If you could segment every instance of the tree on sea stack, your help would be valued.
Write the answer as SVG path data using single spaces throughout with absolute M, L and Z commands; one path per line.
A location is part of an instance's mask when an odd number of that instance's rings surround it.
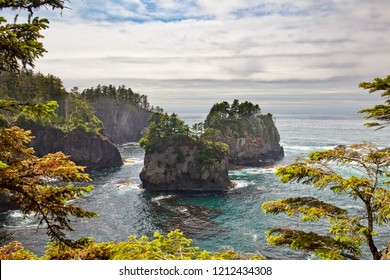
M 278 214 L 283 213 L 293 216 L 300 216 L 302 222 L 316 222 L 326 218 L 329 223 L 329 234 L 323 234 L 290 228 L 274 228 L 267 232 L 267 241 L 273 245 L 289 245 L 291 248 L 315 253 L 320 259 L 358 259 L 362 254 L 361 246 L 367 243 L 373 259 L 377 260 L 381 258 L 382 253 L 375 243 L 374 236 L 378 234 L 376 227 L 384 224 L 388 224 L 390 220 L 390 203 L 389 178 L 390 150 L 381 151 L 370 143 L 365 143 L 348 146 L 340 146 L 334 149 L 310 153 L 307 159 L 299 159 L 292 165 L 278 168 L 276 175 L 280 176 L 283 183 L 296 182 L 310 185 L 319 190 L 329 189 L 337 196 L 349 196 L 352 202 L 356 202 L 362 211 L 348 211 L 340 205 L 334 205 L 317 199 L 313 197 L 298 197 L 266 202 L 262 206 L 264 213 Z

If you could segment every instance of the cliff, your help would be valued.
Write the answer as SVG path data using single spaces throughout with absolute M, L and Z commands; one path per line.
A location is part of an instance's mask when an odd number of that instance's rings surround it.
M 228 167 L 227 146 L 222 143 L 202 142 L 204 141 L 190 139 L 189 137 L 181 137 L 171 141 L 169 145 L 167 142 L 161 143 L 164 148 L 153 152 L 146 152 L 144 161 L 144 165 L 140 177 L 144 189 L 156 191 L 226 191 L 235 185 L 228 179 Z
M 235 165 L 254 166 L 262 166 L 271 163 L 284 157 L 284 149 L 279 145 L 280 136 L 271 115 L 260 115 L 242 119 L 239 122 L 239 126 L 243 129 L 242 133 L 237 133 L 237 130 L 232 130 L 232 127 L 228 126 L 225 129 L 222 135 L 221 141 L 229 145 L 229 162 Z
M 140 140 L 143 135 L 141 134 L 148 125 L 148 120 L 150 116 L 151 112 L 132 105 L 119 102 L 114 99 L 104 98 L 100 98 L 90 102 L 95 111 L 95 115 L 103 122 L 105 132 L 112 140 L 116 144 L 122 144 L 128 142 L 136 142 Z
M 150 123 L 145 136 L 138 142 L 145 150 L 144 166 L 140 174 L 143 188 L 148 190 L 163 191 L 223 191 L 233 187 L 233 183 L 228 179 L 228 147 L 225 143 L 206 141 L 197 136 L 192 134 L 188 126 L 174 114 L 171 115 L 159 113 L 153 113 L 150 119 Z
M 274 122 L 271 114 L 265 115 L 253 115 L 249 117 L 245 117 L 234 119 L 229 119 L 221 120 L 218 124 L 213 126 L 218 133 L 212 137 L 216 140 L 220 141 L 229 145 L 229 162 L 231 165 L 246 166 L 262 166 L 270 164 L 284 157 L 284 152 L 283 147 L 280 146 L 280 136 Z M 208 138 L 207 131 L 205 137 Z
M 17 125 L 25 129 L 31 130 L 34 138 L 30 145 L 35 151 L 36 155 L 40 157 L 50 153 L 61 151 L 65 154 L 71 156 L 71 160 L 75 162 L 78 165 L 85 166 L 89 169 L 95 170 L 122 166 L 123 164 L 119 151 L 106 135 L 98 134 L 93 135 L 84 133 L 66 133 L 58 129 L 50 127 L 44 127 L 35 123 L 25 123 Z

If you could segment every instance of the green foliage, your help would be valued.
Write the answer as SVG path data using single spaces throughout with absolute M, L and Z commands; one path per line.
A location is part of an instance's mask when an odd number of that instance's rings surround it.
M 28 19 L 26 23 L 17 23 L 17 14 L 13 23 L 8 23 L 5 18 L 0 16 L 0 72 L 5 71 L 17 72 L 21 69 L 34 66 L 34 61 L 43 55 L 46 51 L 42 44 L 39 40 L 43 38 L 41 31 L 48 28 L 49 21 L 43 18 L 41 19 L 37 17 L 33 18 L 33 10 L 42 7 L 50 7 L 54 9 L 64 9 L 63 1 L 54 0 L 40 1 L 24 1 L 4 0 L 0 2 L 0 10 L 7 9 L 14 9 L 27 10 L 29 14 Z
M 217 161 L 221 160 L 227 155 L 229 148 L 227 144 L 219 142 L 213 142 L 205 140 L 202 143 L 202 147 L 201 152 L 199 157 L 202 164 L 207 165 L 211 165 Z
M 4 168 L 8 167 L 8 165 L 0 161 L 0 169 L 4 169 Z
M 48 27 L 48 20 L 36 17 L 32 19 L 30 15 L 27 23 L 20 24 L 16 23 L 16 18 L 15 19 L 15 23 L 8 24 L 5 18 L 0 17 L 0 50 L 1 48 L 0 57 L 0 71 L 17 71 L 21 68 L 25 68 L 29 66 L 33 67 L 35 59 L 42 56 L 46 51 L 44 48 L 42 43 L 37 40 L 43 38 L 40 32 Z
M 3 128 L 7 127 L 9 126 L 9 122 L 8 121 L 4 116 L 0 115 L 0 129 Z M 1 99 L 0 101 L 1 103 Z
M 69 119 L 66 124 L 66 131 L 72 131 L 91 134 L 98 134 L 103 128 L 103 123 L 95 116 L 94 111 L 91 105 L 89 105 L 86 101 L 76 96 L 73 98 L 74 106 L 71 114 L 70 115 Z
M 40 103 L 32 105 L 27 105 L 23 108 L 22 112 L 30 117 L 32 120 L 37 121 L 40 123 L 44 123 L 49 121 L 56 116 L 55 112 L 58 107 L 58 105 L 56 101 L 49 101 L 45 103 Z
M 97 100 L 106 98 L 107 99 L 115 100 L 120 103 L 125 104 L 129 104 L 141 108 L 145 110 L 152 110 L 149 103 L 146 95 L 142 95 L 138 93 L 134 93 L 131 88 L 127 88 L 123 85 L 118 87 L 118 88 L 112 85 L 106 86 L 99 85 L 95 88 L 91 88 L 83 90 L 81 94 L 82 97 L 91 102 Z M 162 109 L 158 106 L 152 109 L 157 112 L 162 113 Z
M 230 250 L 222 252 L 214 252 L 202 251 L 197 247 L 191 245 L 192 241 L 186 238 L 182 232 L 176 230 L 169 233 L 165 236 L 159 233 L 155 233 L 152 240 L 145 236 L 138 238 L 130 236 L 128 241 L 119 243 L 109 242 L 98 243 L 94 242 L 92 238 L 82 239 L 75 242 L 69 246 L 60 242 L 50 242 L 47 247 L 45 254 L 39 259 L 48 260 L 242 260 L 246 258 L 243 255 L 234 251 Z M 0 248 L 0 259 L 38 259 L 38 257 L 22 247 L 19 243 L 14 242 L 6 246 Z M 249 259 L 265 259 L 260 255 L 250 255 Z
M 38 122 L 39 124 L 54 127 L 62 130 L 65 132 L 76 132 L 81 133 L 96 134 L 103 129 L 103 124 L 95 115 L 94 110 L 90 104 L 80 96 L 77 88 L 72 89 L 71 92 L 67 92 L 64 88 L 61 80 L 53 75 L 44 75 L 30 71 L 28 72 L 22 72 L 17 75 L 10 73 L 4 73 L 0 74 L 0 88 L 3 95 L 9 100 L 0 100 L 0 110 L 7 111 L 9 116 L 16 115 L 18 124 L 33 122 Z M 17 115 L 21 111 L 21 114 Z
M 328 188 L 336 195 L 346 195 L 360 202 L 365 211 L 363 216 L 353 215 L 344 209 L 311 197 L 290 198 L 276 201 L 265 202 L 262 206 L 264 212 L 275 214 L 283 213 L 300 216 L 302 221 L 318 221 L 322 218 L 327 218 L 330 224 L 329 232 L 332 236 L 313 235 L 291 229 L 284 229 L 270 230 L 268 240 L 273 245 L 289 244 L 294 249 L 311 251 L 321 258 L 357 258 L 361 255 L 360 246 L 366 242 L 371 252 L 373 259 L 380 259 L 380 253 L 375 245 L 373 236 L 377 234 L 374 226 L 389 223 L 390 219 L 390 192 L 386 186 L 390 183 L 384 179 L 389 176 L 390 154 L 388 150 L 382 151 L 369 143 L 339 147 L 334 149 L 310 153 L 307 159 L 298 159 L 294 164 L 278 168 L 276 173 L 283 183 L 296 182 L 310 185 L 321 190 Z M 349 174 L 352 169 L 356 174 Z M 331 247 L 330 243 L 334 243 Z
M 231 105 L 226 101 L 219 103 L 214 104 L 206 118 L 204 126 L 206 128 L 220 128 L 224 124 L 226 124 L 226 120 L 231 121 L 235 119 L 248 118 L 260 114 L 261 112 L 259 105 L 246 101 L 241 103 L 236 98 Z
M 180 120 L 176 114 L 171 114 L 171 115 L 159 113 L 152 113 L 149 122 L 148 130 L 146 134 L 139 142 L 140 146 L 144 148 L 146 152 L 151 153 L 156 151 L 160 151 L 164 150 L 166 146 L 168 146 L 178 140 L 183 141 L 195 141 L 191 136 L 189 127 L 181 120 Z
M 231 105 L 226 101 L 214 104 L 209 113 L 203 125 L 204 131 L 203 138 L 214 141 L 220 141 L 227 132 L 238 138 L 240 137 L 244 137 L 247 133 L 256 134 L 256 128 L 261 111 L 259 106 L 247 101 L 240 103 L 236 98 Z
M 369 127 L 376 127 L 379 129 L 386 127 L 390 125 L 390 75 L 384 78 L 374 78 L 374 82 L 363 82 L 359 84 L 359 88 L 360 87 L 364 89 L 369 89 L 369 92 L 372 93 L 378 91 L 382 91 L 381 96 L 385 98 L 384 104 L 375 105 L 374 107 L 361 110 L 359 113 L 363 113 L 367 114 L 364 119 L 374 119 L 380 122 L 372 122 L 364 124 Z

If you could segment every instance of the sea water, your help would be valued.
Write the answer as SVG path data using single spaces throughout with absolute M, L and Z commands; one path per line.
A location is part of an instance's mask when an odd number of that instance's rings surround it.
M 336 196 L 330 191 L 319 191 L 309 186 L 298 184 L 281 184 L 274 174 L 277 167 L 291 163 L 298 156 L 304 156 L 312 151 L 333 148 L 337 146 L 369 141 L 382 148 L 389 146 L 390 129 L 377 130 L 365 128 L 361 116 L 276 115 L 274 118 L 281 137 L 281 143 L 285 151 L 285 158 L 271 166 L 230 171 L 228 176 L 238 185 L 233 190 L 223 193 L 150 193 L 139 188 L 140 181 L 139 174 L 142 168 L 144 152 L 135 142 L 118 146 L 126 164 L 120 168 L 91 173 L 95 188 L 90 194 L 75 201 L 78 205 L 99 214 L 99 218 L 74 220 L 73 225 L 76 231 L 68 233 L 70 238 L 79 238 L 93 236 L 95 241 L 125 241 L 130 234 L 139 237 L 144 235 L 152 236 L 154 232 L 166 233 L 178 228 L 193 240 L 193 245 L 209 251 L 232 249 L 244 253 L 259 253 L 270 259 L 305 259 L 313 257 L 303 252 L 293 250 L 287 247 L 274 247 L 267 245 L 265 231 L 275 227 L 288 227 L 313 231 L 326 235 L 328 228 L 327 221 L 303 223 L 297 218 L 281 214 L 277 215 L 265 215 L 261 209 L 263 202 L 289 197 L 312 196 L 339 205 L 350 211 L 358 212 L 363 208 L 360 203 L 347 197 Z M 19 211 L 0 212 L 0 246 L 14 239 L 19 240 L 27 248 L 39 254 L 43 254 L 45 243 L 49 241 L 44 229 L 37 229 L 37 219 L 33 216 L 24 217 Z M 376 240 L 379 248 L 384 247 L 390 236 L 390 227 L 386 225 L 378 229 L 379 234 Z M 181 117 L 190 124 L 202 121 L 203 114 L 186 114 Z M 367 248 L 363 247 L 364 258 L 371 258 Z

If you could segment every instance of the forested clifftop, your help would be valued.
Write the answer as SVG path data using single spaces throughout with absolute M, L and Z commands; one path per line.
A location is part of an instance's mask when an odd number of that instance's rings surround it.
M 111 85 L 107 86 L 102 86 L 98 85 L 97 87 L 83 90 L 81 96 L 93 106 L 96 115 L 103 123 L 106 135 L 107 133 L 114 143 L 119 144 L 130 142 L 136 142 L 141 139 L 146 128 L 152 111 L 162 112 L 162 109 L 158 106 L 155 108 L 149 104 L 147 96 L 133 92 L 131 88 L 127 88 L 123 86 L 116 87 Z
M 204 138 L 225 143 L 229 145 L 229 163 L 234 166 L 262 166 L 270 164 L 284 157 L 284 152 L 283 147 L 279 144 L 280 140 L 280 136 L 274 122 L 271 114 L 262 114 L 259 106 L 247 101 L 240 103 L 236 98 L 231 105 L 227 102 L 218 103 L 213 106 L 204 123 L 205 124 L 198 124 L 204 131 Z
M 26 130 L 31 130 L 35 140 L 30 142 L 30 146 L 34 148 L 36 156 L 44 156 L 50 153 L 61 152 L 70 156 L 72 161 L 79 165 L 92 169 L 99 169 L 117 167 L 123 165 L 119 150 L 103 132 L 103 123 L 97 118 L 91 105 L 79 95 L 76 87 L 69 92 L 64 88 L 60 79 L 53 76 L 30 72 L 23 72 L 18 74 L 10 73 L 0 73 L 0 93 L 1 97 L 8 100 L 14 106 L 7 112 L 11 122 Z M 21 105 L 25 107 L 22 111 L 18 110 Z M 45 114 L 40 113 L 44 107 Z

